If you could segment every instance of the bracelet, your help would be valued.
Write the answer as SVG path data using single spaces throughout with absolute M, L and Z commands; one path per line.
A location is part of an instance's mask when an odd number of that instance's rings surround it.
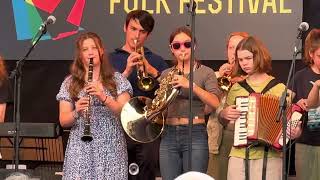
M 72 115 L 74 119 L 74 120 L 79 118 L 79 114 L 75 109 Z
M 105 98 L 102 102 L 104 105 L 105 103 L 108 98 L 107 94 Z

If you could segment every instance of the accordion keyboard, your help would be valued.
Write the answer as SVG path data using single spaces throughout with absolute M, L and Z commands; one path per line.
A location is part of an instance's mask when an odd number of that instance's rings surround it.
M 241 112 L 241 114 L 239 118 L 235 121 L 235 125 L 234 142 L 234 146 L 239 146 L 246 145 L 247 143 L 247 116 L 249 104 L 249 98 L 247 97 L 237 97 L 236 100 L 237 109 Z

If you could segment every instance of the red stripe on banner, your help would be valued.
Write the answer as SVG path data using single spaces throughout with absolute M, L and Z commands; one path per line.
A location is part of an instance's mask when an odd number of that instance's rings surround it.
M 80 25 L 82 18 L 83 14 L 83 10 L 85 5 L 86 0 L 76 0 L 76 1 L 67 19 L 67 22 L 71 22 L 69 23 L 73 24 L 77 26 L 81 26 Z
M 59 36 L 52 38 L 52 40 L 57 40 L 68 37 L 69 36 L 71 36 L 77 33 L 79 31 L 69 31 L 71 32 L 66 32 L 58 34 L 58 35 Z
M 57 7 L 60 4 L 61 0 L 32 0 L 32 2 L 34 5 L 36 7 L 42 10 L 51 14 Z

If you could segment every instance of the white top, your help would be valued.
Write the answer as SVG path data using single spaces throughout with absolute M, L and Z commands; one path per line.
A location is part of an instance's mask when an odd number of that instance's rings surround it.
M 213 180 L 215 179 L 210 176 L 206 174 L 199 172 L 194 171 L 190 171 L 181 175 L 174 179 L 177 180 Z

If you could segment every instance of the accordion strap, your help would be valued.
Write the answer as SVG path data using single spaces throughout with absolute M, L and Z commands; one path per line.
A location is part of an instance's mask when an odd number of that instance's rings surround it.
M 261 92 L 261 94 L 263 94 L 267 92 L 269 90 L 275 86 L 280 83 L 280 81 L 276 79 L 273 79 L 269 81 L 269 82 Z M 255 92 L 250 86 L 247 82 L 246 79 L 240 82 L 238 82 L 240 86 L 241 86 L 248 92 L 250 93 L 248 94 L 255 93 Z
M 252 146 L 248 146 L 247 148 L 246 146 L 245 157 L 245 180 L 249 180 L 250 178 L 250 174 L 249 159 L 249 155 L 250 147 Z
M 252 144 L 247 147 L 246 146 L 245 155 L 245 180 L 250 180 L 250 169 L 249 156 L 250 148 L 256 146 L 260 144 L 257 142 L 253 142 Z M 262 180 L 266 180 L 266 176 L 267 164 L 269 148 L 268 146 L 265 146 L 264 149 L 263 163 L 262 174 Z
M 267 146 L 264 147 L 263 159 L 262 174 L 262 180 L 266 180 L 266 176 L 267 168 L 268 157 L 269 147 Z
M 245 180 L 249 180 L 250 178 L 250 173 L 249 156 L 249 152 L 251 147 L 259 145 L 258 144 L 258 142 L 253 142 L 253 144 L 252 144 L 247 147 L 246 146 L 245 157 Z M 264 151 L 263 163 L 262 176 L 262 180 L 266 180 L 267 159 L 268 155 L 269 147 L 265 146 Z M 276 79 L 271 79 L 261 92 L 262 95 L 275 86 L 280 83 L 280 81 Z M 241 86 L 250 94 L 255 92 L 250 86 L 245 79 L 244 81 L 238 82 L 240 86 Z
M 251 145 L 250 143 L 250 145 L 246 147 L 245 152 L 245 180 L 249 180 L 250 178 L 250 171 L 249 156 L 250 148 L 257 146 L 259 144 L 256 140 L 254 143 L 253 141 Z

